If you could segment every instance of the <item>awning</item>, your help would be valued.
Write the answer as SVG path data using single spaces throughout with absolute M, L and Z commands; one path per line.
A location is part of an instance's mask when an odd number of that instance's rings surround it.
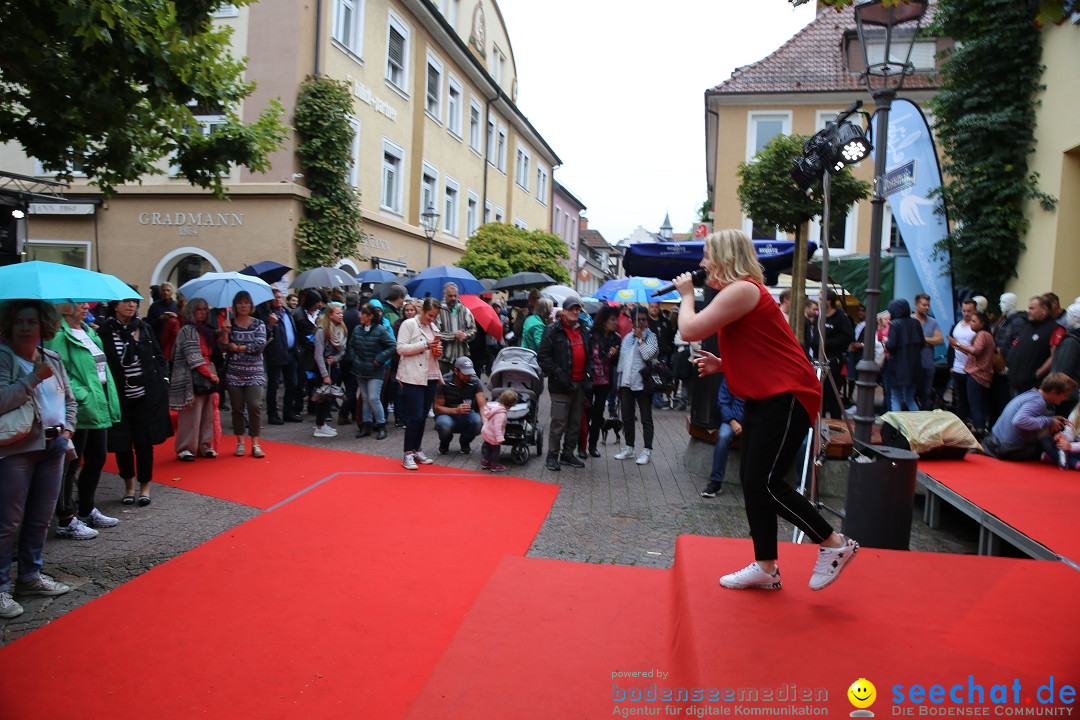
M 691 271 L 697 268 L 703 256 L 704 241 L 693 241 L 677 243 L 638 243 L 630 245 L 625 249 L 623 267 L 628 275 L 650 276 L 662 279 L 670 279 L 683 272 Z M 754 244 L 766 278 L 766 284 L 772 285 L 776 283 L 780 273 L 790 270 L 795 245 L 794 241 L 772 240 L 754 240 Z M 807 257 L 812 257 L 817 248 L 816 243 L 808 242 Z

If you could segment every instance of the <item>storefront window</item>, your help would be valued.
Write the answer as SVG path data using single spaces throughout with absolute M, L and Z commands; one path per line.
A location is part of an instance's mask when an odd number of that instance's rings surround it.
M 29 241 L 26 246 L 27 260 L 35 260 L 51 262 L 85 269 L 89 269 L 89 243 L 74 243 Z

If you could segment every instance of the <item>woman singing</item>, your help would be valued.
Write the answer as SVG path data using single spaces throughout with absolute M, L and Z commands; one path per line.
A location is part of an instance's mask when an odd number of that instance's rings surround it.
M 832 583 L 858 550 L 858 543 L 834 531 L 811 503 L 783 479 L 821 406 L 821 385 L 779 308 L 767 290 L 753 244 L 744 232 L 731 229 L 713 233 L 706 239 L 701 267 L 708 272 L 706 284 L 720 292 L 700 313 L 696 313 L 691 274 L 683 273 L 673 280 L 681 296 L 680 331 L 684 340 L 697 342 L 716 332 L 720 357 L 704 351 L 694 360 L 700 375 L 723 371 L 731 392 L 745 400 L 741 446 L 740 476 L 756 561 L 745 568 L 720 578 L 720 585 L 733 589 L 780 589 L 781 580 L 777 562 L 777 516 L 787 519 L 819 544 L 819 556 L 809 583 L 812 590 L 820 590 Z

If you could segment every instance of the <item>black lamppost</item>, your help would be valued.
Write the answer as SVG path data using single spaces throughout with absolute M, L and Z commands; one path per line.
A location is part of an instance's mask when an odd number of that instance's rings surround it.
M 433 240 L 437 230 L 440 215 L 430 203 L 421 215 L 421 224 L 427 239 L 427 267 L 431 267 L 431 255 Z
M 875 154 L 871 230 L 866 297 L 866 325 L 863 338 L 863 358 L 857 365 L 855 431 L 855 440 L 869 443 L 875 418 L 874 399 L 877 383 L 878 367 L 874 359 L 876 319 L 879 308 L 881 264 L 881 240 L 885 200 L 883 183 L 885 171 L 889 112 L 892 102 L 907 76 L 915 72 L 910 56 L 928 6 L 928 0 L 909 0 L 887 6 L 880 0 L 869 0 L 855 5 L 854 11 L 858 37 L 865 65 L 859 82 L 865 85 L 875 100 L 877 124 L 874 140 L 877 150 Z

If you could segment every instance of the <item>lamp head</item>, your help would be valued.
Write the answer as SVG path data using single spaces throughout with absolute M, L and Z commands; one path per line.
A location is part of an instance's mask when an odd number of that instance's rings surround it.
M 421 225 L 428 240 L 432 239 L 436 232 L 440 215 L 430 203 L 421 215 Z

